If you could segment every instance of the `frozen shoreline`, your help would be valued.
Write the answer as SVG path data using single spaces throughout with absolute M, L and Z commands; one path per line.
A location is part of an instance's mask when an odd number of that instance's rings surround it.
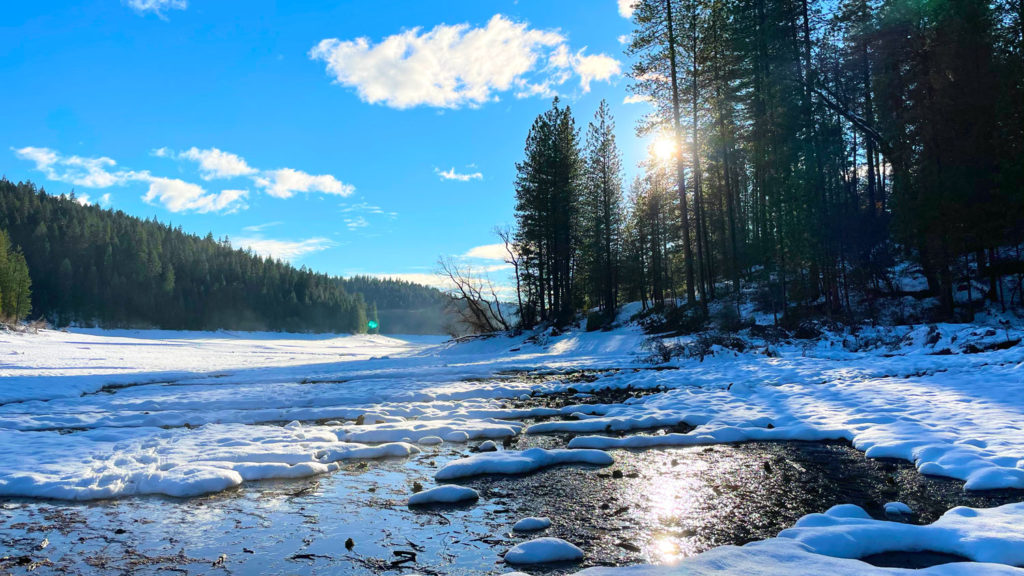
M 15 464 L 0 471 L 0 494 L 6 496 L 87 499 L 150 493 L 183 496 L 219 491 L 249 479 L 296 477 L 330 473 L 346 458 L 402 457 L 413 453 L 417 441 L 435 436 L 449 442 L 516 436 L 525 430 L 516 420 L 529 416 L 556 416 L 524 431 L 578 433 L 567 447 L 597 449 L 708 444 L 761 440 L 847 438 L 869 457 L 892 457 L 914 462 L 921 472 L 965 480 L 967 489 L 1024 488 L 1024 346 L 964 353 L 965 346 L 1020 337 L 1017 331 L 942 324 L 935 333 L 924 328 L 892 329 L 900 345 L 852 351 L 845 337 L 775 345 L 768 356 L 758 347 L 742 353 L 720 348 L 704 359 L 675 359 L 663 370 L 645 370 L 645 335 L 628 326 L 609 333 L 568 333 L 539 344 L 500 337 L 452 345 L 420 337 L 411 341 L 375 336 L 288 338 L 198 334 L 44 332 L 38 335 L 0 334 L 0 400 L 0 459 Z M 589 404 L 559 408 L 514 408 L 509 401 L 528 394 L 626 388 L 660 391 L 614 404 Z M 524 368 L 551 370 L 611 369 L 589 383 L 496 374 Z M 651 434 L 646 430 L 682 423 L 697 427 L 687 434 Z M 1004 513 L 1024 522 L 1024 509 L 1012 508 Z M 620 438 L 595 435 L 608 430 L 626 434 Z M 94 393 L 111 384 L 111 393 Z

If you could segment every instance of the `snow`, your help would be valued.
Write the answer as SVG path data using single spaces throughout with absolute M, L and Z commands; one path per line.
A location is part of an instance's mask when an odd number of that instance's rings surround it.
M 615 463 L 611 455 L 599 450 L 575 450 L 531 448 L 523 451 L 503 451 L 478 454 L 446 463 L 435 475 L 435 479 L 444 481 L 486 474 L 501 474 L 505 475 L 526 474 L 548 467 L 565 464 L 585 464 L 605 466 Z
M 580 548 L 564 540 L 551 537 L 543 537 L 518 544 L 512 548 L 503 556 L 506 563 L 520 565 L 560 562 L 577 561 L 584 559 L 584 553 Z
M 497 444 L 493 440 L 488 440 L 481 443 L 477 448 L 477 452 L 493 452 L 498 450 Z
M 526 517 L 516 522 L 513 527 L 513 531 L 518 532 L 530 532 L 544 530 L 551 526 L 552 523 L 550 519 L 545 517 Z
M 883 505 L 884 511 L 887 516 L 896 516 L 911 515 L 913 512 L 911 508 L 906 504 L 901 502 L 889 502 Z
M 576 576 L 618 576 L 686 574 L 695 576 L 737 574 L 768 576 L 797 574 L 843 576 L 903 575 L 907 570 L 874 567 L 858 559 L 886 552 L 909 552 L 928 551 L 962 556 L 977 563 L 953 563 L 936 566 L 918 571 L 929 576 L 957 576 L 969 574 L 1020 575 L 1022 570 L 1011 567 L 1024 565 L 1024 527 L 1020 522 L 1024 509 L 1024 502 L 990 509 L 953 508 L 931 525 L 923 526 L 871 519 L 861 508 L 850 505 L 838 505 L 821 514 L 811 514 L 800 519 L 793 528 L 782 531 L 777 537 L 739 547 L 725 546 L 683 559 L 673 566 L 658 567 L 645 565 L 610 568 L 593 568 L 578 572 Z
M 416 493 L 409 497 L 408 506 L 421 506 L 435 504 L 445 504 L 475 501 L 479 499 L 479 495 L 477 491 L 471 488 L 454 485 L 444 485 Z
M 616 450 L 750 441 L 847 439 L 871 458 L 896 458 L 913 462 L 921 472 L 964 480 L 966 489 L 1024 488 L 1024 349 L 1021 329 L 987 325 L 936 324 L 888 328 L 867 326 L 811 341 L 767 341 L 745 334 L 752 347 L 741 352 L 716 344 L 704 359 L 677 355 L 652 371 L 647 336 L 629 325 L 607 332 L 478 339 L 456 345 L 431 338 L 121 331 L 42 331 L 36 335 L 0 332 L 0 496 L 81 500 L 157 494 L 183 498 L 230 489 L 252 480 L 332 474 L 347 459 L 405 458 L 424 450 L 440 482 L 480 474 L 526 474 L 554 464 L 609 465 L 630 455 Z M 932 550 L 997 564 L 949 564 L 921 571 L 926 574 L 1021 573 L 1008 565 L 1024 565 L 1024 504 L 989 510 L 953 509 L 929 527 L 874 520 L 849 507 L 809 516 L 775 538 L 741 547 L 723 547 L 682 561 L 676 567 L 594 568 L 584 574 L 728 574 L 898 574 L 856 560 L 883 551 Z M 635 394 L 620 403 L 538 407 L 512 403 L 573 387 L 578 393 L 573 402 L 592 402 L 604 388 L 628 389 Z M 520 434 L 576 434 L 566 449 L 497 450 L 499 442 Z M 515 370 L 555 372 L 604 369 L 593 382 L 518 377 Z M 696 344 L 694 336 L 665 339 L 678 348 Z M 687 434 L 666 431 L 681 423 L 695 428 Z M 478 453 L 445 462 L 454 454 L 464 455 L 479 440 Z M 522 420 L 544 417 L 546 421 L 528 426 Z M 896 502 L 885 509 L 907 514 Z

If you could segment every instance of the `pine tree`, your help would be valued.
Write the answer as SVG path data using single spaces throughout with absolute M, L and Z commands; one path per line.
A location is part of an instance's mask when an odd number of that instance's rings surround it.
M 623 216 L 621 177 L 621 158 L 616 144 L 614 130 L 615 126 L 607 102 L 602 100 L 592 122 L 588 126 L 585 148 L 585 171 L 580 224 L 582 241 L 580 249 L 585 270 L 583 274 L 587 307 L 595 306 L 606 312 L 616 310 L 620 278 L 619 267 L 621 247 L 621 231 Z
M 515 235 L 516 250 L 522 257 L 522 288 L 525 293 L 522 299 L 526 304 L 520 314 L 521 323 L 527 328 L 538 322 L 551 322 L 562 327 L 571 321 L 577 308 L 575 277 L 580 243 L 579 214 L 582 189 L 582 163 L 575 124 L 569 107 L 561 107 L 556 97 L 550 109 L 536 118 L 527 138 L 524 161 L 517 164 L 516 195 L 516 211 L 517 229 Z

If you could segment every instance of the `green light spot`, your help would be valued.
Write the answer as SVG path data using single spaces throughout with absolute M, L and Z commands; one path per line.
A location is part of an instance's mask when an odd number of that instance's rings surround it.
M 370 330 L 372 330 L 377 329 L 379 325 L 377 321 L 371 320 L 369 320 L 367 325 Z

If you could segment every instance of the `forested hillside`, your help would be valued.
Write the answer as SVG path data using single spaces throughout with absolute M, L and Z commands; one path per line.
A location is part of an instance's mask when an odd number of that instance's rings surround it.
M 527 139 L 525 158 L 516 168 L 518 277 L 525 326 L 541 322 L 565 323 L 578 309 L 610 309 L 624 301 L 639 300 L 655 306 L 683 302 L 694 318 L 707 317 L 707 303 L 752 288 L 762 308 L 781 319 L 809 314 L 851 316 L 868 313 L 879 296 L 929 298 L 932 318 L 968 317 L 983 298 L 1006 307 L 1024 301 L 1020 245 L 1024 237 L 1024 29 L 1020 2 L 868 0 L 645 0 L 636 2 L 627 54 L 633 57 L 632 97 L 651 106 L 637 132 L 657 138 L 649 159 L 623 199 L 619 156 L 607 107 L 601 106 L 583 142 L 571 111 L 557 102 L 536 120 Z M 908 263 L 922 281 L 904 285 L 894 272 Z
M 368 317 L 378 321 L 382 331 L 394 334 L 431 334 L 446 333 L 450 319 L 446 313 L 447 297 L 435 288 L 395 279 L 387 279 L 365 276 L 355 276 L 347 278 L 340 278 L 336 280 L 346 292 L 353 294 L 362 294 L 369 305 Z
M 376 301 L 390 315 L 403 307 L 435 309 L 439 317 L 442 306 L 440 292 L 414 284 L 358 278 L 346 280 L 294 267 L 286 263 L 232 248 L 227 242 L 185 233 L 179 228 L 78 202 L 73 198 L 49 195 L 29 183 L 13 183 L 4 179 L 0 181 L 0 228 L 7 231 L 13 244 L 20 245 L 32 279 L 32 317 L 44 317 L 56 325 L 76 324 L 109 327 L 151 327 L 200 330 L 210 329 L 365 332 Z M 420 332 L 441 332 L 442 322 L 420 310 L 412 314 L 424 317 L 423 322 L 403 324 L 397 327 Z M 396 332 L 383 319 L 381 331 Z

